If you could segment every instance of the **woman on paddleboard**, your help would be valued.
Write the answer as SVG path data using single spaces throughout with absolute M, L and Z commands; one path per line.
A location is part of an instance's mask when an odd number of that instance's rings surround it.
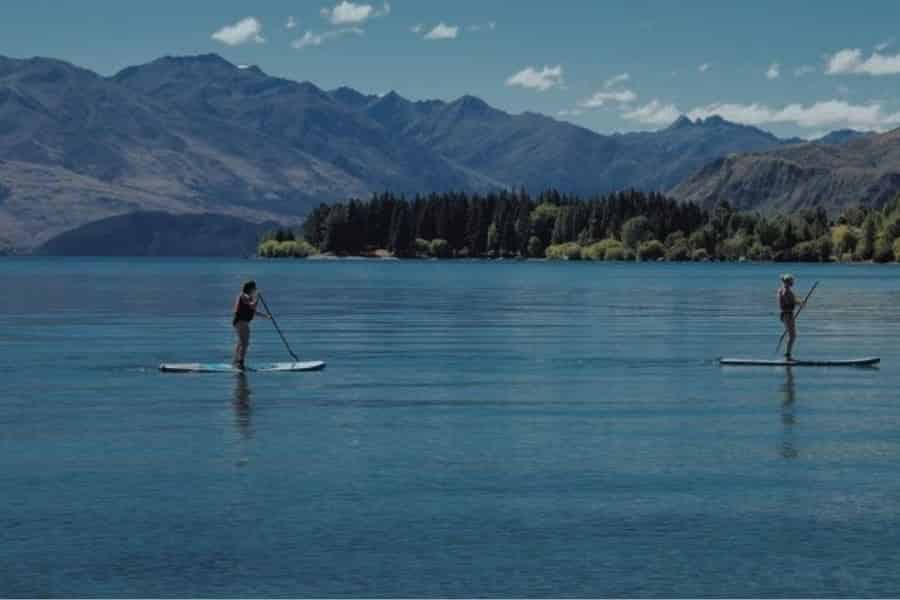
M 250 340 L 250 321 L 257 315 L 267 319 L 272 319 L 268 314 L 257 312 L 258 293 L 255 281 L 251 280 L 243 284 L 241 293 L 236 300 L 233 318 L 233 323 L 238 339 L 234 352 L 233 365 L 236 369 L 245 370 L 244 362 Z
M 785 355 L 786 360 L 792 360 L 792 350 L 797 334 L 795 322 L 795 312 L 798 307 L 803 305 L 803 301 L 796 298 L 792 289 L 794 282 L 794 277 L 790 274 L 785 274 L 781 276 L 782 285 L 777 292 L 777 298 L 780 310 L 780 318 L 785 328 L 788 338 Z

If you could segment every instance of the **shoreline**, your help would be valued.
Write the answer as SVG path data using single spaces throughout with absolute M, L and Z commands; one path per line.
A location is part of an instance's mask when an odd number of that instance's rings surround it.
M 739 260 L 730 260 L 708 259 L 699 261 L 685 260 L 681 261 L 661 259 L 653 260 L 608 260 L 518 257 L 466 257 L 444 258 L 425 256 L 407 257 L 364 255 L 341 256 L 329 253 L 300 257 L 266 257 L 258 255 L 248 258 L 265 261 L 319 261 L 323 262 L 336 261 L 375 261 L 398 262 L 489 262 L 518 263 L 581 263 L 626 264 L 752 264 L 757 265 L 766 264 L 835 265 L 900 265 L 900 262 L 878 262 L 873 260 L 861 261 L 783 261 L 743 259 Z

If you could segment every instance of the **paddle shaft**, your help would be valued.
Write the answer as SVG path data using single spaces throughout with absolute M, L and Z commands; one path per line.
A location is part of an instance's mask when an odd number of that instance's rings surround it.
M 299 358 L 297 356 L 292 350 L 289 344 L 277 323 L 272 312 L 261 294 L 258 294 L 258 298 L 262 303 L 272 323 L 284 344 L 290 355 L 294 360 L 295 362 L 299 362 Z
M 810 290 L 807 294 L 797 311 L 793 316 L 795 320 L 799 315 L 805 306 L 811 296 L 820 282 L 816 281 Z M 775 352 L 778 353 L 783 342 L 788 332 L 787 328 L 783 333 L 780 338 Z

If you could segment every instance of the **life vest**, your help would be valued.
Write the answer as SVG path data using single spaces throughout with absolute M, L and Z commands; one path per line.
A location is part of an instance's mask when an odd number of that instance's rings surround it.
M 778 290 L 778 297 L 780 309 L 783 314 L 789 314 L 793 315 L 796 305 L 796 298 L 791 290 L 783 287 Z
M 234 325 L 241 321 L 251 322 L 255 315 L 255 309 L 248 300 L 245 300 L 245 295 L 241 294 L 237 301 L 233 319 L 233 325 Z

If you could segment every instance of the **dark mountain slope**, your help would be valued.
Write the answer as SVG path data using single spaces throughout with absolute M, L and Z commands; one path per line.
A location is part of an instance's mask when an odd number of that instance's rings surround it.
M 863 137 L 839 145 L 812 143 L 791 146 L 760 153 L 751 153 L 718 160 L 710 164 L 675 188 L 671 193 L 677 198 L 711 207 L 721 200 L 727 200 L 740 210 L 784 211 L 821 206 L 832 212 L 853 204 L 880 206 L 900 193 L 900 129 L 883 134 Z

